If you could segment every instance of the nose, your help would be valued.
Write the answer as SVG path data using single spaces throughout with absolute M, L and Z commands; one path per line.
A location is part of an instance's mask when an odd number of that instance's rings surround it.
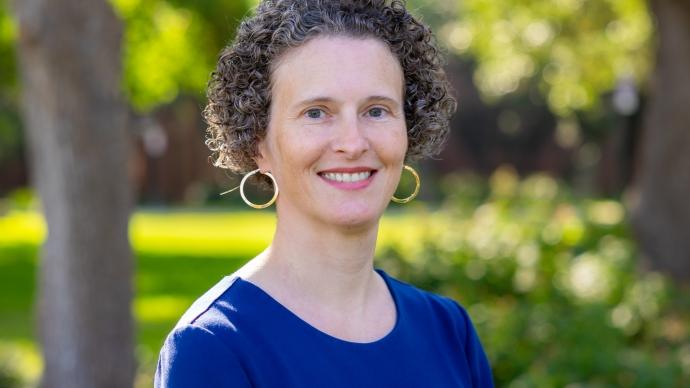
M 352 114 L 344 117 L 335 132 L 336 132 L 332 144 L 334 152 L 341 154 L 349 159 L 356 159 L 366 152 L 370 149 L 370 143 L 360 122 L 357 114 Z

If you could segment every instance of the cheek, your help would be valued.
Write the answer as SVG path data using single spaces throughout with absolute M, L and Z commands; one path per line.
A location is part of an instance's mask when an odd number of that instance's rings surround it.
M 386 137 L 382 142 L 383 146 L 381 152 L 389 160 L 402 163 L 407 152 L 408 144 L 408 139 L 406 130 L 403 128 L 399 130 L 389 132 Z
M 275 147 L 282 169 L 288 174 L 297 174 L 310 169 L 323 153 L 324 145 L 320 138 L 300 131 L 290 131 L 295 134 L 292 137 L 285 134 L 276 138 Z
M 390 132 L 377 152 L 381 160 L 387 168 L 386 190 L 388 195 L 393 195 L 399 183 L 401 175 L 394 171 L 401 170 L 404 163 L 408 145 L 408 138 L 405 130 Z M 389 203 L 387 197 L 384 202 L 385 204 Z
M 403 131 L 403 132 L 401 135 L 401 143 L 403 144 L 402 148 L 403 150 L 402 155 L 403 153 L 403 160 L 407 152 L 409 145 L 409 139 L 408 137 L 406 127 Z

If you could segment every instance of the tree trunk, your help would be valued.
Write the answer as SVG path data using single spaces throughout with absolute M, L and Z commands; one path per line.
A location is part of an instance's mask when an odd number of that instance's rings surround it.
M 127 230 L 131 201 L 131 192 L 127 172 L 129 141 L 126 130 L 126 108 L 120 92 L 121 58 L 120 51 L 122 26 L 106 0 L 16 0 L 14 4 L 18 22 L 18 50 L 23 89 L 22 103 L 28 143 L 32 180 L 40 195 L 49 233 L 42 249 L 39 279 L 38 306 L 39 330 L 45 365 L 42 381 L 43 387 L 132 387 L 135 368 L 133 345 L 133 323 L 130 306 L 132 295 L 132 262 Z
M 644 253 L 653 268 L 664 271 L 677 279 L 690 281 L 690 2 L 686 0 L 651 0 L 651 8 L 656 18 L 657 38 L 657 61 L 652 80 L 649 102 L 644 123 L 645 129 L 641 144 L 641 155 L 636 182 L 637 193 L 633 203 L 633 225 Z

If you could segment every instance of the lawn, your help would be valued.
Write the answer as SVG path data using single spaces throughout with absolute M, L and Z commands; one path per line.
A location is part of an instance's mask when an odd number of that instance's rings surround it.
M 275 221 L 274 214 L 269 212 L 169 211 L 163 212 L 140 210 L 133 215 L 130 225 L 130 238 L 135 253 L 136 267 L 135 279 L 136 293 L 133 309 L 137 325 L 137 354 L 140 364 L 137 386 L 149 386 L 158 351 L 165 336 L 191 302 L 222 277 L 229 274 L 267 246 L 271 240 Z M 0 217 L 0 296 L 0 367 L 0 375 L 3 369 L 29 383 L 34 383 L 41 370 L 41 362 L 35 339 L 35 323 L 33 319 L 33 301 L 35 294 L 38 248 L 46 233 L 45 224 L 40 214 L 28 211 L 12 211 Z M 381 229 L 381 247 L 405 243 L 400 249 L 409 249 L 416 236 L 423 233 L 422 220 L 426 218 L 424 209 L 419 208 L 414 221 L 411 213 L 392 214 L 384 218 Z M 0 376 L 0 387 L 4 384 Z

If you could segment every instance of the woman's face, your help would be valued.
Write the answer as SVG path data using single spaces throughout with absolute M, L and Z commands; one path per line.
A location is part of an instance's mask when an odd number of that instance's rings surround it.
M 269 127 L 265 139 L 259 143 L 258 164 L 262 171 L 271 171 L 274 175 L 281 190 L 277 204 L 279 219 L 306 219 L 330 225 L 349 227 L 369 225 L 378 221 L 398 183 L 408 143 L 403 105 L 403 76 L 400 64 L 384 43 L 372 38 L 324 37 L 314 38 L 301 46 L 290 50 L 280 59 L 272 75 L 272 98 Z

